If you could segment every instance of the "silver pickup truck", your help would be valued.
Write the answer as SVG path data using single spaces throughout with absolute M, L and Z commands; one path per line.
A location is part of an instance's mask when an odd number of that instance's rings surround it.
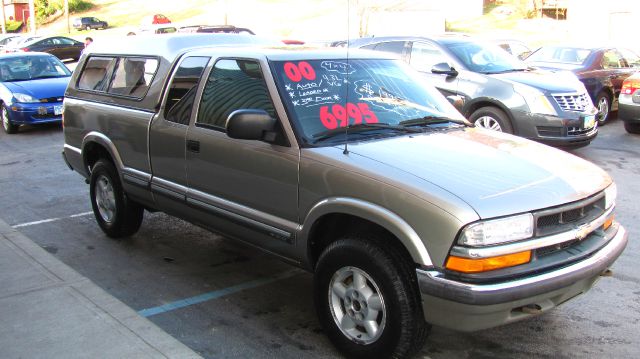
M 118 46 L 92 45 L 82 57 L 67 89 L 64 108 L 64 160 L 90 183 L 90 198 L 98 224 L 109 237 L 131 236 L 138 230 L 145 209 L 162 211 L 259 248 L 314 273 L 315 300 L 319 319 L 333 343 L 350 357 L 406 357 L 420 349 L 432 324 L 467 331 L 492 327 L 540 314 L 588 290 L 621 254 L 627 243 L 627 231 L 614 220 L 616 187 L 609 176 L 595 165 L 562 151 L 507 134 L 472 127 L 441 94 L 400 61 L 377 54 L 341 49 L 325 50 L 262 46 L 260 38 L 221 34 L 129 38 Z

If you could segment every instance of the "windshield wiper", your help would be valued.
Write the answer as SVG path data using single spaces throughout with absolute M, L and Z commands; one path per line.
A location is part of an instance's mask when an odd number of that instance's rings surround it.
M 514 72 L 522 72 L 530 70 L 527 68 L 513 68 L 511 69 L 507 69 L 499 71 L 493 71 L 481 72 L 484 74 L 488 74 L 486 75 L 493 74 L 500 74 Z
M 312 136 L 314 139 L 314 143 L 337 135 L 344 134 L 348 133 L 348 135 L 357 134 L 365 131 L 379 129 L 388 129 L 408 133 L 418 133 L 422 132 L 421 130 L 414 128 L 407 127 L 403 125 L 393 125 L 385 123 L 362 123 L 358 124 L 354 124 L 344 127 L 340 127 L 317 133 Z
M 422 117 L 402 121 L 398 124 L 404 126 L 418 126 L 447 123 L 450 122 L 467 126 L 471 125 L 467 121 L 448 117 L 446 116 L 441 116 L 430 115 Z

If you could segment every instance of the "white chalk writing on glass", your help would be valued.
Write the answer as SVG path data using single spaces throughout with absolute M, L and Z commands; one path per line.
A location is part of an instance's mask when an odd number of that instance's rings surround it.
M 349 64 L 344 62 L 336 61 L 322 61 L 321 66 L 321 67 L 327 71 L 333 72 L 337 72 L 339 74 L 346 75 L 351 74 L 355 72 L 355 69 Z
M 417 109 L 407 105 L 405 100 L 394 95 L 380 86 L 372 84 L 365 80 L 354 81 L 354 89 L 360 100 L 365 101 L 375 107 L 387 111 L 393 112 L 403 116 L 417 116 L 421 112 Z
M 323 78 L 329 86 L 339 87 L 343 85 L 342 84 L 346 82 L 346 79 L 340 78 L 339 76 L 332 74 L 323 74 L 322 76 Z

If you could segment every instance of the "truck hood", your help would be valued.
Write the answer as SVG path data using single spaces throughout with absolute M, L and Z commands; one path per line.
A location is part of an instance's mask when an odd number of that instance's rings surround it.
M 469 128 L 462 130 L 452 130 L 445 133 L 430 133 L 413 136 L 406 136 L 383 140 L 348 144 L 351 154 L 361 156 L 382 164 L 389 169 L 386 173 L 377 170 L 380 176 L 392 174 L 400 170 L 418 177 L 451 193 L 470 205 L 481 218 L 496 217 L 556 206 L 585 198 L 606 188 L 612 181 L 608 174 L 594 164 L 563 151 L 511 135 L 480 129 Z M 362 159 L 362 166 L 372 162 Z
M 566 71 L 562 71 L 558 73 L 539 69 L 520 72 L 511 72 L 500 74 L 489 75 L 495 78 L 514 83 L 519 83 L 531 86 L 544 92 L 559 93 L 569 93 L 578 92 L 582 86 L 577 78 L 573 73 Z

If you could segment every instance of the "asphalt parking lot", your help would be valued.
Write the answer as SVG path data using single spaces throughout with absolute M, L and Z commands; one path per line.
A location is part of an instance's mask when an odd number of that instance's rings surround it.
M 256 250 L 233 242 L 162 213 L 146 213 L 141 230 L 133 238 L 118 241 L 107 238 L 94 221 L 88 197 L 89 188 L 80 176 L 67 168 L 60 156 L 64 137 L 59 125 L 22 128 L 18 134 L 10 135 L 0 132 L 0 218 L 22 232 L 42 247 L 173 336 L 206 358 L 331 358 L 340 356 L 324 335 L 316 318 L 311 294 L 312 276 Z M 475 333 L 459 333 L 435 327 L 421 354 L 424 358 L 546 358 L 636 358 L 640 348 L 640 275 L 635 266 L 640 250 L 637 240 L 639 232 L 640 192 L 636 188 L 640 172 L 640 136 L 626 134 L 619 120 L 602 127 L 599 137 L 590 145 L 572 152 L 605 168 L 618 183 L 617 219 L 629 230 L 629 246 L 615 265 L 613 277 L 602 279 L 590 292 L 571 301 L 551 312 L 531 320 Z

